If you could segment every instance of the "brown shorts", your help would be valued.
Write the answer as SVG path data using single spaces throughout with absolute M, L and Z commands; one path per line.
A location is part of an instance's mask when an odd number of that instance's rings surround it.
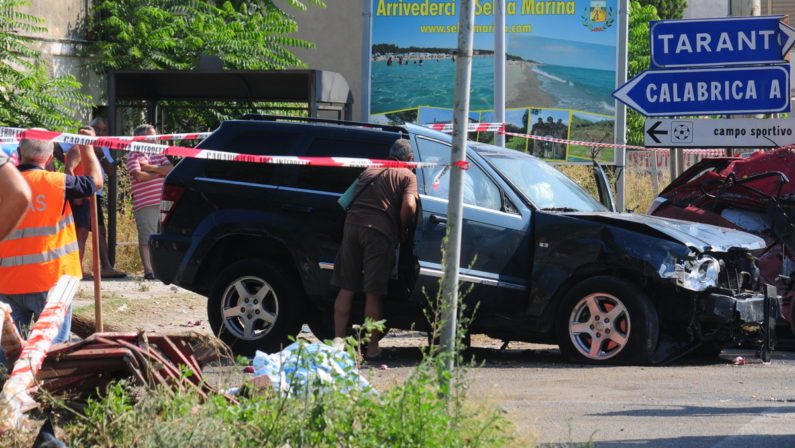
M 345 224 L 343 239 L 336 257 L 331 284 L 341 288 L 373 294 L 387 295 L 388 283 L 394 262 L 394 245 L 390 239 L 380 231 L 370 228 L 357 225 Z

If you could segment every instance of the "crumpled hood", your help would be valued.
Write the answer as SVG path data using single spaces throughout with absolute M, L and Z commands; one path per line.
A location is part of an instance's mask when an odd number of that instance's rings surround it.
M 656 231 L 699 251 L 726 252 L 732 248 L 744 248 L 750 250 L 760 249 L 766 247 L 763 239 L 749 233 L 733 229 L 706 224 L 653 216 L 629 213 L 595 212 L 573 212 L 566 215 L 590 220 L 594 220 L 640 232 L 639 227 L 645 227 L 651 230 Z

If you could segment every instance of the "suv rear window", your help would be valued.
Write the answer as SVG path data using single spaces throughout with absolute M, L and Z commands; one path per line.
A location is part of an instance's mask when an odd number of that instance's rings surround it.
M 312 143 L 304 156 L 311 157 L 346 157 L 380 159 L 387 159 L 390 144 L 382 142 L 372 142 L 357 140 L 350 140 L 327 138 L 317 138 Z M 298 172 L 295 187 L 302 189 L 343 193 L 357 176 L 362 172 L 363 168 L 351 168 L 312 166 L 297 167 Z
M 223 143 L 219 150 L 230 152 L 261 155 L 293 155 L 296 151 L 296 145 L 300 136 L 294 133 L 266 133 L 260 132 L 244 132 Z M 212 178 L 252 183 L 273 185 L 278 183 L 275 177 L 283 167 L 271 164 L 247 163 L 224 161 L 209 161 L 205 167 L 205 176 Z

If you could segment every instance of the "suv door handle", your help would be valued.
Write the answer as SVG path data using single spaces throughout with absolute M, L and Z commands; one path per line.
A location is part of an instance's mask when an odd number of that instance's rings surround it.
M 431 214 L 429 218 L 429 222 L 433 224 L 445 224 L 445 226 L 447 222 L 447 218 L 444 215 Z
M 302 206 L 290 204 L 282 204 L 281 207 L 282 211 L 301 213 L 307 214 L 313 212 L 313 207 L 309 206 Z

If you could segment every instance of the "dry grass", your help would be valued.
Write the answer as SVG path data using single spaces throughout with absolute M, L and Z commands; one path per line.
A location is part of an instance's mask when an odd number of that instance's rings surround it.
M 134 218 L 128 207 L 126 212 L 123 211 L 117 214 L 117 237 L 116 260 L 115 266 L 117 270 L 125 271 L 132 276 L 143 276 L 143 268 L 138 249 L 137 231 Z M 92 261 L 93 253 L 91 241 L 91 234 L 86 243 L 86 250 L 83 259 L 84 272 L 91 272 Z
M 646 213 L 658 192 L 654 190 L 651 174 L 635 169 L 627 169 L 626 173 L 625 190 L 625 209 L 630 212 L 641 213 Z M 555 167 L 568 176 L 595 197 L 599 198 L 591 165 L 559 165 Z M 664 188 L 669 182 L 669 173 L 658 173 L 658 184 L 660 189 Z M 606 166 L 610 180 L 614 186 L 615 178 L 615 171 Z

